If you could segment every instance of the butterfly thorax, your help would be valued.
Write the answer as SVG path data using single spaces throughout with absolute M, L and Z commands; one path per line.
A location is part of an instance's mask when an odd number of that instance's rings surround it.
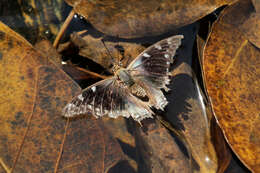
M 146 97 L 147 93 L 146 92 L 139 84 L 135 82 L 129 73 L 129 71 L 128 70 L 124 68 L 120 68 L 115 74 L 117 77 L 119 81 L 120 82 L 126 87 L 130 90 L 131 93 L 136 96 L 141 98 Z
M 129 73 L 127 69 L 123 68 L 118 69 L 115 73 L 115 74 L 120 82 L 121 82 L 125 85 L 129 87 L 133 85 L 134 85 L 135 82 L 134 81 Z

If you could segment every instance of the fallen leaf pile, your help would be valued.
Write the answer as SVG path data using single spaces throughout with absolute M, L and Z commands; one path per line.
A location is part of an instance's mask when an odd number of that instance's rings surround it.
M 40 172 L 47 173 L 51 172 L 118 173 L 168 173 L 172 172 L 183 173 L 238 173 L 260 172 L 260 3 L 256 0 L 217 0 L 205 1 L 199 0 L 181 1 L 159 0 L 131 1 L 121 0 L 117 1 L 107 0 L 68 0 L 13 2 L 7 6 L 5 0 L 0 5 L 0 173 Z M 123 118 L 113 119 L 106 117 L 97 119 L 90 115 L 86 115 L 71 119 L 63 118 L 61 111 L 65 105 L 84 88 L 113 74 L 112 65 L 120 60 L 125 67 L 147 47 L 160 40 L 176 34 L 183 34 L 184 38 L 171 68 L 170 92 L 165 94 L 169 103 L 164 111 L 155 111 L 154 119 L 144 119 L 141 126 L 132 120 Z M 65 21 L 64 12 L 70 13 Z

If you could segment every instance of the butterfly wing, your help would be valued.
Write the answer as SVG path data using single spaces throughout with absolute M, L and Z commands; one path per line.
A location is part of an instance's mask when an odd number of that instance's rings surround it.
M 140 54 L 127 68 L 130 74 L 134 80 L 142 84 L 148 92 L 150 100 L 150 105 L 152 105 L 158 109 L 163 109 L 168 103 L 165 97 L 160 89 L 163 88 L 167 91 L 169 89 L 165 86 L 170 83 L 169 75 L 169 71 L 170 65 L 173 61 L 173 57 L 175 56 L 176 51 L 181 44 L 181 40 L 185 37 L 182 35 L 176 35 L 160 41 L 149 47 Z
M 71 102 L 66 105 L 63 110 L 63 115 L 66 117 L 73 117 L 77 115 L 89 113 L 91 113 L 96 117 L 102 116 L 103 114 L 107 112 L 106 109 L 99 109 L 102 107 L 107 107 L 107 109 L 111 109 L 110 107 L 111 105 L 104 101 L 104 97 L 108 97 L 111 98 L 111 95 L 109 91 L 110 86 L 112 85 L 115 79 L 113 78 L 109 78 L 96 83 L 88 87 L 82 91 L 82 93 L 72 99 Z M 107 95 L 104 94 L 106 93 Z
M 132 95 L 127 87 L 114 77 L 101 81 L 83 90 L 81 94 L 73 98 L 71 102 L 66 105 L 63 110 L 63 115 L 66 117 L 73 117 L 77 115 L 89 113 L 93 114 L 97 118 L 107 115 L 112 118 L 116 118 L 119 116 L 130 117 L 139 122 L 146 118 L 152 118 L 152 112 L 149 106 L 153 106 L 159 109 L 163 109 L 167 103 L 167 101 L 160 89 L 163 88 L 167 89 L 166 84 L 170 82 L 168 73 L 170 65 L 173 61 L 173 57 L 177 49 L 181 43 L 182 35 L 177 35 L 161 41 L 148 48 L 137 57 L 127 68 L 133 79 L 144 87 L 148 93 L 150 100 L 148 104 Z
M 112 118 L 116 118 L 119 116 L 127 117 L 127 118 L 131 116 L 133 119 L 139 122 L 145 118 L 152 117 L 152 112 L 148 106 L 133 96 L 124 85 L 123 85 L 114 77 L 101 81 L 83 90 L 81 94 L 73 98 L 71 102 L 66 105 L 63 110 L 63 115 L 66 117 L 73 117 L 77 115 L 83 114 L 90 113 L 96 117 L 96 118 L 101 117 L 107 115 Z

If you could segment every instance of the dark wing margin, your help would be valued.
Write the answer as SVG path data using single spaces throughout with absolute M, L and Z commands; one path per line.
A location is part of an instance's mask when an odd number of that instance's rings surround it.
M 67 104 L 64 108 L 62 112 L 63 116 L 68 117 L 74 117 L 74 116 L 88 113 L 92 113 L 95 117 L 99 117 L 104 115 L 106 113 L 111 109 L 110 104 L 107 102 L 111 100 L 111 95 L 109 94 L 109 90 L 111 86 L 115 80 L 114 78 L 109 78 L 96 83 L 88 87 L 82 91 L 82 93 L 72 99 L 71 102 Z
M 177 50 L 181 44 L 181 40 L 185 37 L 182 35 L 176 35 L 171 37 L 170 37 L 160 41 L 149 47 L 140 54 L 127 68 L 130 74 L 136 82 L 142 83 L 146 88 L 151 99 L 151 105 L 158 109 L 163 109 L 168 103 L 165 97 L 160 89 L 163 88 L 168 92 L 168 88 L 165 86 L 170 83 L 169 74 L 169 69 Z
M 146 118 L 152 118 L 152 112 L 149 107 L 143 102 L 139 100 L 132 95 L 131 94 L 128 89 L 114 78 L 103 80 L 83 90 L 82 93 L 72 99 L 72 101 L 65 106 L 63 110 L 63 116 L 68 117 L 73 117 L 78 115 L 90 113 L 97 118 L 101 117 L 106 115 L 112 118 L 116 118 L 122 116 L 128 118 L 131 116 L 132 118 L 140 123 L 140 121 Z

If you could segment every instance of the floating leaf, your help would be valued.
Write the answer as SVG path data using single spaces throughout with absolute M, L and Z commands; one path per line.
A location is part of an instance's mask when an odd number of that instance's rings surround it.
M 259 116 L 260 108 L 259 104 L 260 102 L 260 76 L 259 78 L 260 70 L 260 51 L 248 41 L 247 35 L 242 32 L 239 27 L 235 27 L 234 23 L 242 23 L 247 16 L 233 18 L 239 13 L 244 14 L 243 11 L 247 11 L 242 8 L 248 8 L 249 1 L 238 1 L 237 3 L 225 10 L 217 22 L 213 26 L 213 28 L 205 48 L 203 64 L 203 68 L 206 88 L 211 99 L 213 109 L 216 117 L 231 147 L 237 155 L 247 167 L 253 171 L 258 172 L 260 171 L 260 130 L 259 126 L 260 120 Z
M 139 1 L 140 0 L 130 1 L 123 0 L 115 1 L 108 0 L 104 1 L 98 0 L 99 1 L 76 0 L 65 0 L 69 5 L 73 6 L 73 10 L 77 13 L 85 17 L 95 28 L 104 33 L 109 35 L 118 36 L 125 38 L 144 37 L 144 36 L 159 35 L 173 30 L 177 28 L 191 23 L 205 16 L 213 11 L 218 7 L 232 3 L 235 0 L 223 0 L 209 1 L 193 0 L 188 2 L 184 1 L 159 0 Z

